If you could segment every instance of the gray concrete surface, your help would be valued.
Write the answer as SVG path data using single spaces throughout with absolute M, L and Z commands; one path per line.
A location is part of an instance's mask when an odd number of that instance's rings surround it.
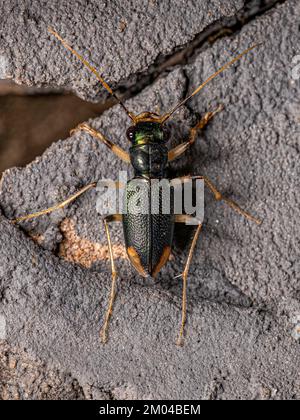
M 56 370 L 48 369 L 46 364 L 38 360 L 34 360 L 23 350 L 13 348 L 6 343 L 0 343 L 0 399 L 3 400 L 45 399 L 49 400 L 64 399 L 70 400 L 85 399 L 89 399 L 90 393 L 89 387 L 85 388 L 80 387 L 77 380 L 65 373 L 63 374 Z
M 189 315 L 184 348 L 177 348 L 174 344 L 180 318 L 181 283 L 173 277 L 181 272 L 187 253 L 187 231 L 183 229 L 176 235 L 173 260 L 164 268 L 155 285 L 140 280 L 120 251 L 117 263 L 119 272 L 118 295 L 111 325 L 109 343 L 103 348 L 98 341 L 99 326 L 103 318 L 110 285 L 109 264 L 104 256 L 89 269 L 58 258 L 58 247 L 63 238 L 59 225 L 66 218 L 72 218 L 79 237 L 91 243 L 105 244 L 104 231 L 95 210 L 95 192 L 89 193 L 67 209 L 35 221 L 23 223 L 20 230 L 6 220 L 47 206 L 62 199 L 86 183 L 102 178 L 117 179 L 119 170 L 126 167 L 88 135 L 77 134 L 50 147 L 45 154 L 24 169 L 11 169 L 3 175 L 0 198 L 2 212 L 0 254 L 1 302 L 0 311 L 7 318 L 7 341 L 12 345 L 26 349 L 31 355 L 47 362 L 48 366 L 71 374 L 81 386 L 92 386 L 94 398 L 115 398 L 300 399 L 298 332 L 300 320 L 299 283 L 299 241 L 297 227 L 299 216 L 299 198 L 297 181 L 299 177 L 299 99 L 300 81 L 292 78 L 293 60 L 299 44 L 299 2 L 289 0 L 248 24 L 237 34 L 221 39 L 194 57 L 194 61 L 184 68 L 179 67 L 126 103 L 134 112 L 157 108 L 163 112 L 233 55 L 255 42 L 263 42 L 262 46 L 216 80 L 176 115 L 171 124 L 174 136 L 172 142 L 177 143 L 197 117 L 220 102 L 225 104 L 225 110 L 216 117 L 185 158 L 172 166 L 179 173 L 205 174 L 215 182 L 221 190 L 264 221 L 261 227 L 251 224 L 206 194 L 206 222 L 190 272 L 189 289 Z M 90 123 L 124 147 L 128 146 L 124 133 L 129 121 L 117 106 Z M 122 247 L 121 228 L 113 228 L 114 243 Z M 38 244 L 31 240 L 28 233 L 37 240 Z
M 188 8 L 184 0 L 168 1 L 144 0 L 138 2 L 117 0 L 106 2 L 80 0 L 75 2 L 56 0 L 49 2 L 41 0 L 32 2 L 25 0 L 10 2 L 1 0 L 0 26 L 1 30 L 0 45 L 0 79 L 12 77 L 15 82 L 38 86 L 60 86 L 70 88 L 83 98 L 93 99 L 106 96 L 93 76 L 82 69 L 81 65 L 62 48 L 47 31 L 48 26 L 52 26 L 58 31 L 96 66 L 100 69 L 113 86 L 119 84 L 123 81 L 126 85 L 134 83 L 139 73 L 147 71 L 148 67 L 158 58 L 172 53 L 181 46 L 192 40 L 194 36 L 216 21 L 234 15 L 244 4 L 243 0 L 189 1 Z

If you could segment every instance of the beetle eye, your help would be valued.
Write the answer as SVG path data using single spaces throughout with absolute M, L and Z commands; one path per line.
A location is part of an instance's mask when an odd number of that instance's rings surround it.
M 128 128 L 127 132 L 127 136 L 130 141 L 133 141 L 135 136 L 135 128 L 136 127 L 132 126 Z

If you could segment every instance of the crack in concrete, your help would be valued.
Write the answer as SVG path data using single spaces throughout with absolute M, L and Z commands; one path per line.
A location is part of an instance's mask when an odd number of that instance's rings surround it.
M 229 214 L 226 228 L 219 229 L 219 211 L 210 223 L 211 230 L 216 231 L 220 241 L 214 242 L 213 233 L 203 238 L 202 255 L 193 264 L 194 289 L 189 285 L 189 299 L 198 301 L 198 306 L 189 311 L 187 345 L 182 353 L 173 349 L 173 329 L 179 317 L 179 298 L 168 292 L 140 285 L 131 286 L 135 281 L 134 274 L 121 267 L 129 282 L 120 283 L 108 346 L 98 350 L 99 312 L 103 313 L 110 286 L 110 277 L 106 269 L 86 274 L 86 270 L 63 263 L 57 265 L 57 259 L 27 241 L 23 243 L 24 237 L 3 220 L 2 238 L 5 245 L 2 255 L 3 280 L 11 285 L 4 308 L 9 323 L 11 342 L 31 349 L 43 359 L 76 377 L 86 396 L 119 399 L 125 395 L 128 399 L 166 397 L 170 398 L 202 396 L 213 399 L 240 398 L 297 398 L 299 355 L 289 321 L 292 313 L 298 311 L 298 303 L 289 296 L 296 283 L 292 253 L 296 253 L 290 240 L 293 236 L 293 218 L 284 206 L 291 191 L 284 175 L 294 176 L 292 164 L 295 158 L 288 146 L 295 138 L 289 119 L 281 121 L 278 117 L 286 97 L 296 97 L 297 92 L 282 88 L 275 105 L 267 102 L 276 98 L 281 83 L 287 72 L 282 73 L 266 66 L 285 46 L 287 60 L 297 42 L 297 32 L 292 24 L 297 25 L 290 2 L 286 2 L 287 11 L 274 11 L 272 26 L 268 15 L 256 28 L 256 21 L 246 40 L 243 32 L 234 43 L 266 36 L 266 28 L 275 35 L 271 48 L 266 48 L 252 73 L 244 72 L 247 62 L 238 69 L 244 76 L 239 82 L 240 89 L 235 96 L 230 90 L 228 98 L 231 118 L 217 119 L 208 132 L 210 138 L 217 140 L 207 154 L 207 145 L 194 149 L 193 160 L 203 171 L 209 167 L 208 157 L 215 159 L 209 174 L 221 181 L 222 190 L 241 198 L 253 192 L 252 199 L 244 200 L 251 209 L 254 201 L 256 210 L 261 210 L 260 203 L 267 208 L 263 215 L 266 221 L 260 233 L 245 224 L 233 225 L 235 218 Z M 12 172 L 2 186 L 15 199 L 4 203 L 5 212 L 28 205 L 40 206 L 58 191 L 56 185 L 75 186 L 95 175 L 111 175 L 120 168 L 112 158 L 109 166 L 102 158 L 102 152 L 92 143 L 75 137 L 58 144 L 27 172 L 21 173 Z M 236 287 L 245 286 L 244 292 L 252 298 L 256 295 L 268 304 L 266 310 L 252 306 L 245 308 L 216 302 L 208 298 L 198 299 L 197 287 L 201 288 L 205 281 L 211 282 L 212 293 L 220 276 L 225 281 L 236 277 Z M 158 94 L 165 99 L 174 89 L 179 78 L 182 95 L 199 77 L 203 55 L 208 57 L 209 64 L 213 66 L 211 56 L 219 58 L 223 52 L 223 41 L 216 44 L 212 53 L 208 47 L 191 68 L 170 73 L 168 82 L 158 79 Z M 97 241 L 100 236 L 98 222 L 93 220 L 91 199 L 87 197 L 67 214 L 74 217 L 79 226 L 79 233 L 91 241 Z M 121 129 L 115 122 L 120 117 L 118 108 L 114 121 L 111 117 L 113 110 L 94 123 L 105 131 L 110 127 L 110 135 L 122 144 Z M 213 97 L 227 98 L 227 82 L 235 82 L 238 76 L 233 70 L 233 76 L 208 92 L 205 102 L 197 101 L 197 109 L 206 109 Z M 179 259 L 165 272 L 170 279 L 181 269 L 182 259 L 178 251 Z M 43 232 L 60 221 L 60 217 L 36 225 Z M 8 262 L 15 253 L 14 265 L 22 268 L 12 276 Z M 257 109 L 262 110 L 264 95 L 267 99 L 263 110 L 270 118 L 257 119 Z M 274 31 L 285 17 L 290 31 Z M 158 99 L 147 90 L 146 100 L 153 107 Z M 254 174 L 263 181 L 255 183 L 243 181 Z M 252 89 L 253 95 L 246 105 L 243 99 L 248 93 Z M 271 182 L 282 166 L 281 177 Z M 31 263 L 28 254 L 38 261 L 38 265 Z M 234 180 L 242 176 L 236 187 L 232 187 Z M 267 79 L 270 83 L 267 92 L 263 89 Z M 239 243 L 234 248 L 231 243 L 236 237 Z M 221 286 L 226 297 L 228 288 Z M 22 186 L 21 198 L 17 195 Z M 203 252 L 204 245 L 210 252 Z M 242 137 L 246 141 L 239 146 Z M 278 122 L 278 133 L 274 128 Z M 223 160 L 218 157 L 231 156 Z M 205 158 L 207 165 L 202 167 Z
M 118 95 L 121 96 L 124 101 L 133 98 L 143 91 L 147 87 L 152 86 L 159 77 L 172 71 L 178 66 L 184 66 L 192 63 L 199 54 L 204 51 L 213 46 L 217 40 L 229 36 L 234 36 L 246 25 L 258 17 L 266 13 L 278 5 L 285 3 L 288 0 L 246 0 L 244 7 L 237 12 L 235 16 L 228 17 L 224 17 L 208 26 L 202 31 L 195 35 L 194 39 L 184 45 L 177 47 L 173 53 L 168 55 L 160 55 L 148 68 L 145 72 L 135 74 L 132 80 L 125 80 L 120 82 L 115 90 Z M 103 103 L 104 110 L 99 115 L 116 105 L 115 101 L 108 96 Z M 184 72 L 187 82 L 183 97 L 188 94 L 189 88 L 189 82 L 187 74 Z M 187 102 L 186 108 L 193 113 Z
M 213 23 L 195 36 L 193 40 L 182 46 L 177 48 L 172 54 L 165 56 L 159 56 L 151 66 L 144 72 L 136 74 L 134 82 L 127 81 L 120 82 L 116 90 L 118 94 L 122 95 L 124 100 L 126 100 L 134 97 L 147 87 L 152 85 L 160 76 L 171 71 L 177 66 L 184 66 L 192 63 L 197 56 L 203 51 L 213 46 L 216 41 L 227 36 L 232 36 L 237 34 L 246 25 L 258 17 L 266 13 L 278 5 L 285 3 L 288 0 L 246 0 L 243 8 L 239 10 L 235 16 L 222 18 L 218 21 Z

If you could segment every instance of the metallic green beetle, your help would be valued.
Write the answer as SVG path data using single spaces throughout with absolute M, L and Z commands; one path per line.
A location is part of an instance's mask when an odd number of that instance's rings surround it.
M 179 103 L 169 112 L 161 116 L 151 112 L 146 112 L 136 115 L 129 111 L 97 71 L 77 52 L 66 43 L 53 29 L 49 28 L 50 32 L 95 75 L 102 85 L 120 104 L 131 120 L 132 124 L 127 131 L 127 136 L 132 145 L 128 153 L 110 141 L 101 133 L 84 123 L 79 125 L 73 132 L 82 130 L 97 138 L 122 160 L 133 166 L 135 173 L 135 177 L 126 184 L 126 211 L 124 214 L 114 214 L 104 218 L 105 229 L 108 241 L 112 273 L 112 284 L 109 305 L 101 332 L 102 341 L 106 342 L 109 322 L 115 297 L 117 275 L 113 255 L 109 226 L 110 222 L 122 222 L 127 253 L 131 262 L 140 275 L 144 277 L 155 277 L 168 260 L 171 250 L 175 223 L 186 223 L 194 217 L 187 215 L 176 215 L 172 209 L 169 214 L 152 214 L 150 209 L 144 214 L 136 214 L 131 211 L 131 197 L 130 192 L 134 181 L 138 180 L 144 184 L 140 198 L 142 202 L 151 192 L 151 179 L 165 179 L 167 164 L 182 155 L 195 141 L 197 132 L 202 129 L 217 112 L 224 108 L 220 105 L 215 111 L 206 113 L 196 126 L 190 129 L 189 139 L 169 151 L 166 146 L 169 136 L 165 123 L 178 108 L 195 95 L 210 81 L 233 64 L 257 45 L 252 46 L 227 63 L 212 75 L 186 98 Z M 179 277 L 183 278 L 182 319 L 177 344 L 182 346 L 186 317 L 186 305 L 187 277 L 192 257 L 202 225 L 198 222 L 183 272 Z M 207 177 L 203 176 L 177 178 L 183 182 L 192 179 L 202 179 L 214 195 L 217 200 L 222 200 L 243 216 L 259 224 L 262 222 L 243 210 L 235 203 L 222 195 Z M 45 210 L 18 218 L 13 222 L 19 222 L 49 213 L 65 206 L 90 189 L 96 187 L 96 182 L 86 186 L 63 202 Z M 164 197 L 159 194 L 158 205 L 160 209 Z

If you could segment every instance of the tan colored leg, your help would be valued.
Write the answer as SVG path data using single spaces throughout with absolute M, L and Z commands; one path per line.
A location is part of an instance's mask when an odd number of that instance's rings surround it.
M 112 222 L 121 222 L 123 217 L 119 214 L 115 214 L 117 215 L 112 215 L 108 216 L 103 219 L 104 224 L 107 238 L 111 264 L 112 282 L 110 296 L 108 308 L 105 317 L 104 323 L 101 329 L 100 334 L 101 341 L 105 344 L 107 341 L 107 332 L 109 324 L 110 319 L 112 314 L 113 305 L 115 300 L 116 294 L 116 282 L 117 274 L 113 255 L 111 239 L 109 228 L 108 224 Z
M 18 223 L 27 220 L 35 218 L 52 212 L 62 208 L 66 206 L 77 198 L 84 193 L 92 188 L 95 188 L 97 184 L 95 182 L 84 187 L 76 193 L 71 196 L 61 203 L 47 209 L 31 214 L 25 216 L 19 217 L 12 221 L 14 223 Z
M 116 145 L 109 140 L 101 133 L 97 131 L 85 123 L 81 123 L 74 129 L 70 132 L 71 135 L 79 131 L 84 131 L 91 135 L 91 136 L 95 137 L 108 147 L 112 152 L 122 160 L 127 163 L 130 163 L 130 158 L 129 154 L 120 147 Z
M 202 179 L 205 183 L 205 184 L 210 190 L 213 193 L 216 200 L 225 202 L 228 205 L 235 211 L 247 219 L 254 222 L 259 225 L 263 222 L 262 221 L 244 210 L 236 203 L 234 201 L 227 198 L 223 196 L 209 179 L 205 176 L 185 176 L 177 179 L 181 180 L 183 182 L 187 182 L 194 179 Z
M 182 143 L 177 146 L 169 151 L 168 156 L 168 158 L 169 162 L 174 160 L 180 156 L 195 142 L 196 136 L 198 131 L 203 129 L 208 123 L 216 114 L 224 109 L 224 105 L 219 105 L 217 109 L 211 112 L 207 112 L 198 123 L 194 127 L 190 129 L 190 132 L 188 141 Z
M 188 274 L 193 255 L 195 248 L 202 226 L 202 224 L 198 222 L 198 225 L 193 238 L 184 270 L 182 274 L 177 277 L 182 277 L 183 281 L 182 302 L 182 314 L 181 325 L 177 342 L 177 346 L 182 346 L 184 342 L 184 328 L 186 323 L 187 301 L 187 282 Z M 187 223 L 188 221 L 195 220 L 195 218 L 191 216 L 187 215 L 175 215 L 175 223 Z
M 247 219 L 251 221 L 253 221 L 257 224 L 259 225 L 263 222 L 260 219 L 256 218 L 249 213 L 244 210 L 236 203 L 234 201 L 227 198 L 222 195 L 207 177 L 203 176 L 202 178 L 207 186 L 211 191 L 214 195 L 216 200 L 225 202 L 228 205 L 235 211 Z

